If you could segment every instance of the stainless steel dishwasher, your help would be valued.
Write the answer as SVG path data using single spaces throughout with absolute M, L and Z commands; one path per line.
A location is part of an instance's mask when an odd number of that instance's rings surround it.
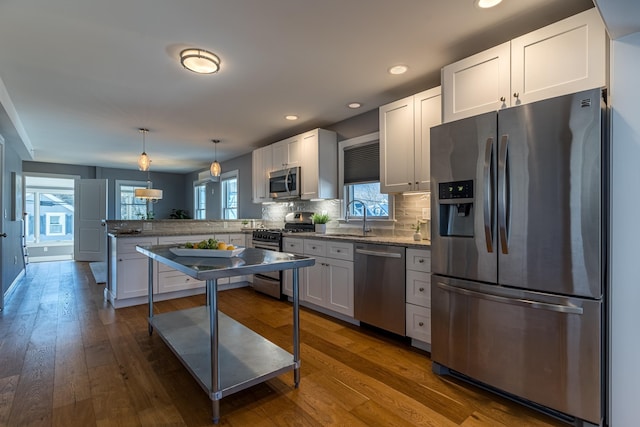
M 354 286 L 354 318 L 363 322 L 403 336 L 405 335 L 405 247 L 356 243 L 354 266 L 355 271 Z

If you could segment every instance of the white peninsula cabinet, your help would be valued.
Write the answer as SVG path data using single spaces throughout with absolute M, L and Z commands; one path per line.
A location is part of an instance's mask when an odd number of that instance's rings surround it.
M 136 245 L 149 246 L 157 244 L 157 237 L 139 237 L 109 237 L 109 263 L 108 281 L 105 291 L 105 296 L 115 308 L 145 303 L 148 293 L 148 257 L 136 251 Z M 154 267 L 154 284 L 157 284 L 157 269 Z M 156 287 L 153 292 L 158 292 Z
M 441 123 L 441 88 L 437 87 L 383 106 L 379 108 L 380 131 L 380 192 L 385 193 L 397 193 L 411 191 L 430 191 L 430 128 Z
M 272 145 L 253 150 L 252 155 L 252 199 L 253 203 L 259 203 L 268 202 L 272 200 L 270 196 L 269 187 L 269 174 L 272 168 Z
M 296 238 L 283 238 L 282 252 L 295 254 L 298 255 L 304 255 L 304 240 Z M 293 270 L 283 270 L 283 294 L 291 298 L 293 297 Z M 305 270 L 301 269 L 299 272 L 299 295 L 302 299 L 305 280 Z
M 412 339 L 412 345 L 430 351 L 431 337 L 431 276 L 430 272 L 431 262 L 430 250 L 408 248 L 406 252 L 406 335 Z
M 563 95 L 606 85 L 606 59 L 607 37 L 604 25 L 597 11 L 593 8 L 457 62 L 446 66 L 442 70 L 443 122 L 448 122 L 499 109 Z

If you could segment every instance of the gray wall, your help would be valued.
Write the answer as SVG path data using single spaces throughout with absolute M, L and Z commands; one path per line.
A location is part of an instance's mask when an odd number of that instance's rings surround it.
M 115 186 L 116 180 L 122 180 L 147 181 L 147 173 L 136 170 L 121 169 L 49 163 L 26 161 L 22 164 L 24 172 L 70 175 L 76 175 L 84 179 L 108 179 L 108 200 L 107 219 L 116 219 L 115 206 Z M 168 219 L 172 209 L 185 209 L 189 210 L 190 206 L 186 204 L 183 189 L 186 176 L 182 174 L 155 172 L 150 172 L 150 177 L 154 188 L 163 189 L 163 199 L 154 204 L 152 208 L 156 219 Z

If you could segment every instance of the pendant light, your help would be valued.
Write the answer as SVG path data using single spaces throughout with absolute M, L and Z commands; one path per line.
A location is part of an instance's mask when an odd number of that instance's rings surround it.
M 221 174 L 221 166 L 219 162 L 217 160 L 217 144 L 221 141 L 216 139 L 215 139 L 211 141 L 214 143 L 215 156 L 214 159 L 215 159 L 213 163 L 211 163 L 210 170 L 210 172 L 211 176 L 215 177 L 219 177 Z
M 139 128 L 139 132 L 142 132 L 143 150 L 138 160 L 138 164 L 139 170 L 143 171 L 147 171 L 149 169 L 150 165 L 150 160 L 147 154 L 146 153 L 146 148 L 145 146 L 146 142 L 145 138 L 146 134 L 149 130 L 145 128 Z
M 138 161 L 139 169 L 147 172 L 147 188 L 139 188 L 134 190 L 134 196 L 137 198 L 145 199 L 149 202 L 154 203 L 163 198 L 163 191 L 158 189 L 153 189 L 150 178 L 150 171 L 149 171 L 151 160 L 145 151 L 145 136 L 149 131 L 149 129 L 143 128 L 139 128 L 139 130 L 143 136 L 143 151 Z

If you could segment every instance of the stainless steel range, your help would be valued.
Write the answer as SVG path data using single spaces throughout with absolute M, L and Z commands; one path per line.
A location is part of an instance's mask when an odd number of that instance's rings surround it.
M 252 236 L 252 244 L 254 248 L 273 251 L 282 251 L 282 234 L 301 232 L 310 232 L 314 231 L 314 226 L 311 219 L 313 212 L 294 212 L 286 215 L 284 228 L 280 229 L 261 229 L 253 231 Z M 269 273 L 254 274 L 252 287 L 257 291 L 279 299 L 284 299 L 285 297 L 282 292 L 282 272 L 269 272 Z

